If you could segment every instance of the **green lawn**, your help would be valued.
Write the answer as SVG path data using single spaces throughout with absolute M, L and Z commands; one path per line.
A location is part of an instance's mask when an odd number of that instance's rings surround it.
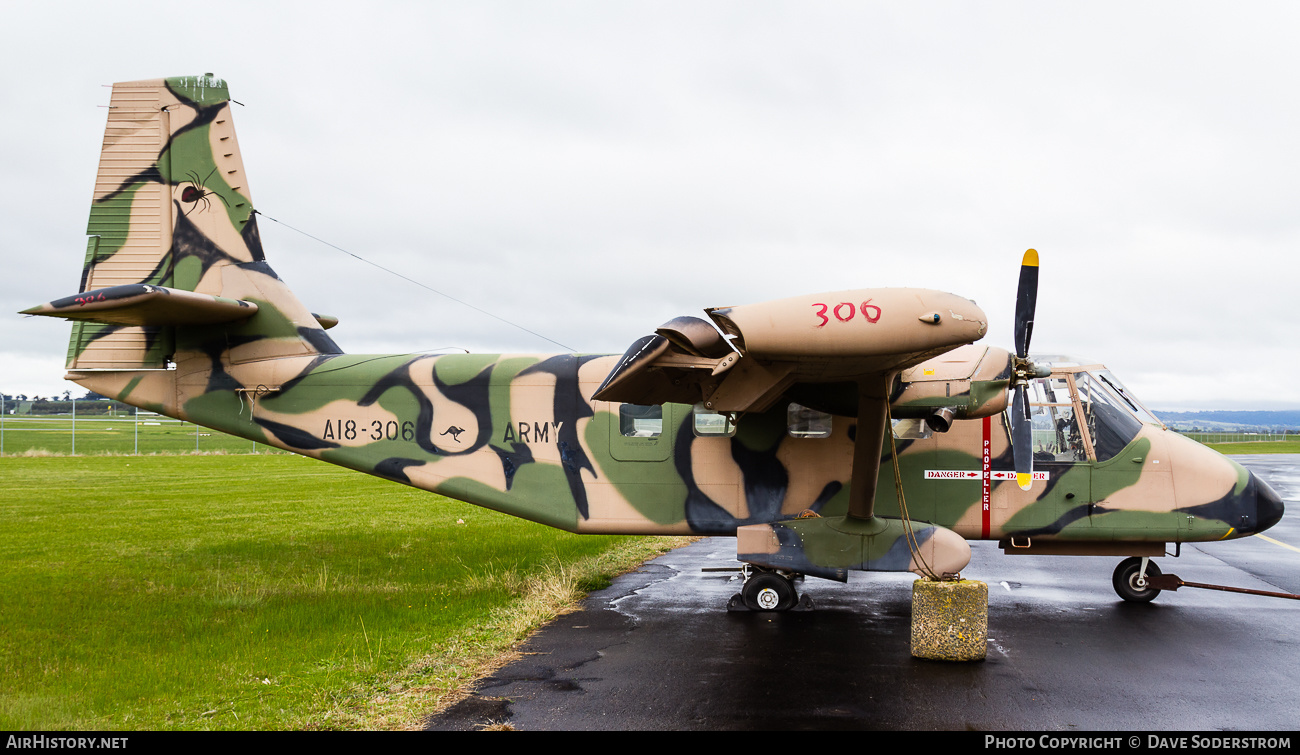
M 645 540 L 572 535 L 294 455 L 239 456 L 91 456 L 0 459 L 0 617 L 0 729 L 323 728 L 410 726 L 432 709 L 437 696 L 475 672 L 482 659 L 502 651 L 540 620 L 515 618 L 519 604 L 537 601 L 550 576 Z M 650 553 L 646 550 L 580 573 L 578 587 L 589 588 Z
M 1300 453 L 1300 439 L 1296 440 L 1262 442 L 1209 443 L 1205 445 L 1224 454 L 1293 454 Z

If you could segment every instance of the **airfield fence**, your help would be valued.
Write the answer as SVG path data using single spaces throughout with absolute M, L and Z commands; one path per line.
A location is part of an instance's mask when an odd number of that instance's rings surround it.
M 135 455 L 165 453 L 226 453 L 231 454 L 286 453 L 272 447 L 150 412 L 132 409 L 128 412 L 115 411 L 107 415 L 78 416 L 73 412 L 62 414 L 32 415 L 0 413 L 0 455 L 86 455 L 109 454 Z
M 244 454 L 265 453 L 285 453 L 279 449 L 150 412 L 117 405 L 105 411 L 103 402 L 82 402 L 99 404 L 78 417 L 76 402 L 72 401 L 72 412 L 48 414 L 19 413 L 26 407 L 9 403 L 0 413 L 0 455 L 79 454 L 226 453 Z M 1174 430 L 1204 444 L 1229 443 L 1275 442 L 1296 439 L 1298 434 L 1284 430 L 1263 429 L 1256 431 L 1215 432 Z
M 1294 440 L 1298 437 L 1294 432 L 1289 434 L 1284 430 L 1273 430 L 1221 432 L 1184 431 L 1175 429 L 1176 432 L 1204 444 L 1230 443 L 1271 442 Z

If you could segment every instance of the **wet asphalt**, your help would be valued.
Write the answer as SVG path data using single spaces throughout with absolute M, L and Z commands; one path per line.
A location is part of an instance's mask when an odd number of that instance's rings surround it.
M 1119 557 L 1006 556 L 992 543 L 972 543 L 973 558 L 963 575 L 989 584 L 989 641 L 986 661 L 967 663 L 928 662 L 910 656 L 911 574 L 852 573 L 848 585 L 810 578 L 800 586 L 813 607 L 781 613 L 728 612 L 728 601 L 740 589 L 738 576 L 701 569 L 734 565 L 734 538 L 710 538 L 664 555 L 589 597 L 582 611 L 559 618 L 526 641 L 523 659 L 482 680 L 473 696 L 428 721 L 429 730 L 468 730 L 502 722 L 520 730 L 765 730 L 1148 731 L 1291 730 L 1300 722 L 1300 601 L 1186 588 L 1162 594 L 1149 604 L 1124 604 L 1110 586 Z M 1276 489 L 1290 512 L 1263 537 L 1184 546 L 1179 557 L 1159 559 L 1162 570 L 1190 581 L 1300 594 L 1300 456 L 1234 456 Z

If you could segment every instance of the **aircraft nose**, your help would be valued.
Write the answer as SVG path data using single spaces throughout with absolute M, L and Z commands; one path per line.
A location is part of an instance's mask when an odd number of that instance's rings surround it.
M 1251 481 L 1256 487 L 1256 523 L 1252 530 L 1254 532 L 1261 532 L 1268 529 L 1279 522 L 1284 513 L 1284 505 L 1280 497 L 1272 487 L 1252 473 L 1250 473 Z

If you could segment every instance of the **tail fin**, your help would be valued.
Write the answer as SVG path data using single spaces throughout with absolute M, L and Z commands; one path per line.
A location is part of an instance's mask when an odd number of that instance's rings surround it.
M 230 97 L 224 80 L 207 75 L 114 84 L 87 232 L 89 236 L 79 295 L 62 299 L 25 312 L 74 319 L 66 366 L 73 371 L 165 369 L 178 352 L 201 351 L 212 357 L 214 337 L 225 345 L 219 351 L 231 362 L 341 352 L 315 319 L 266 264 L 231 117 Z

